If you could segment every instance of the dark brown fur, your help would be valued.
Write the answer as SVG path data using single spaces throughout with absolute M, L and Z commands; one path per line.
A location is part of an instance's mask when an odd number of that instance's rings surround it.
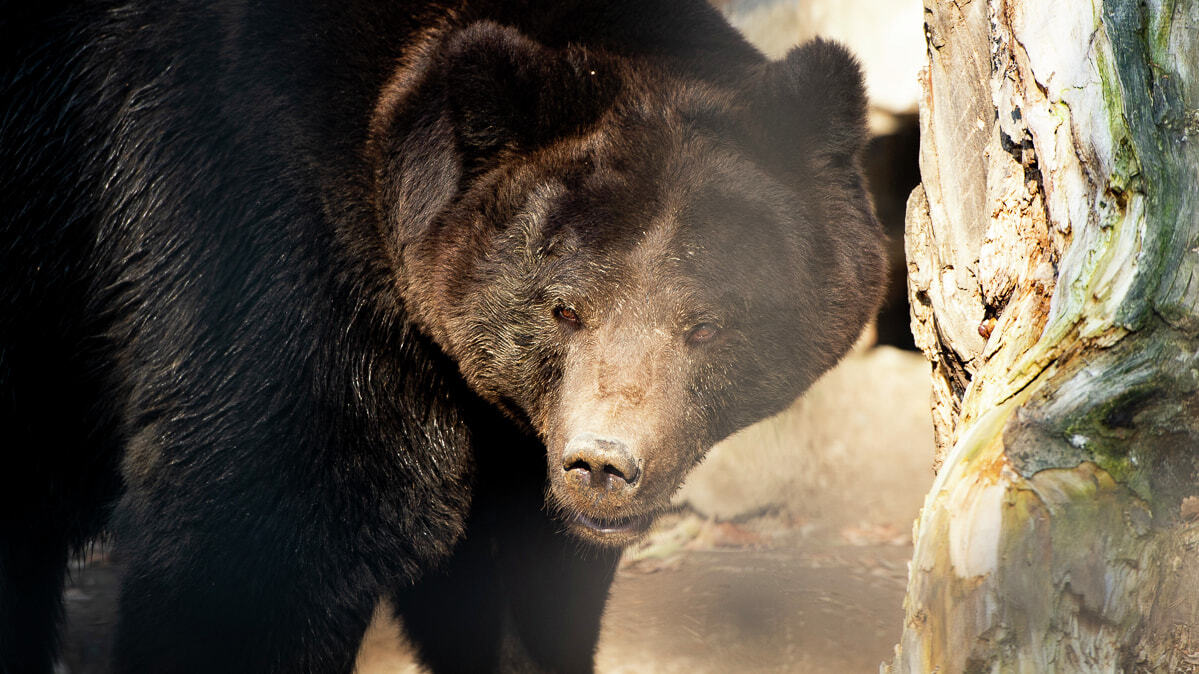
M 874 309 L 882 274 L 880 238 L 857 169 L 864 103 L 858 68 L 841 48 L 817 41 L 770 65 L 701 0 L 213 1 L 100 0 L 14 5 L 0 25 L 0 393 L 0 673 L 52 671 L 64 573 L 70 554 L 107 529 L 124 564 L 113 669 L 120 672 L 348 672 L 376 601 L 387 596 L 433 671 L 588 671 L 618 545 L 634 537 L 712 442 L 786 405 L 844 352 Z
M 547 48 L 506 27 L 480 23 L 441 38 L 441 47 L 422 46 L 411 70 L 423 73 L 393 90 L 381 117 L 405 120 L 375 138 L 382 146 L 381 193 L 404 194 L 410 146 L 444 147 L 446 191 L 435 214 L 413 225 L 409 196 L 389 199 L 397 277 L 416 320 L 456 362 L 473 389 L 535 431 L 546 443 L 552 504 L 567 512 L 607 521 L 645 516 L 663 507 L 688 470 L 712 444 L 750 422 L 780 411 L 844 353 L 875 309 L 882 276 L 880 237 L 857 168 L 864 108 L 856 66 L 840 48 L 818 41 L 794 52 L 784 62 L 750 67 L 738 87 L 681 75 L 660 64 L 596 50 Z M 569 490 L 562 467 L 563 447 L 583 429 L 625 438 L 643 477 L 636 491 L 608 495 Z M 699 347 L 686 344 L 687 331 L 701 322 L 720 326 L 718 338 Z M 553 312 L 569 306 L 583 318 L 577 328 L 560 325 Z M 466 94 L 473 119 L 455 120 L 456 96 Z M 412 107 L 440 120 L 413 126 L 406 116 Z M 578 533 L 601 542 L 627 542 L 627 537 L 594 535 L 582 527 Z M 425 106 L 433 91 L 446 98 L 442 110 Z M 539 91 L 540 101 L 525 101 L 527 91 Z M 508 90 L 490 91 L 496 81 Z

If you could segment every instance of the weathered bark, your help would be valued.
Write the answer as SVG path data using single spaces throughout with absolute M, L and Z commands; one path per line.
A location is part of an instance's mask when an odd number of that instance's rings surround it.
M 898 672 L 1199 671 L 1199 245 L 1199 0 L 972 0 L 925 0 L 929 62 L 922 105 L 922 184 L 909 203 L 907 239 L 914 333 L 932 366 L 939 474 L 917 523 L 902 642 L 889 669 Z

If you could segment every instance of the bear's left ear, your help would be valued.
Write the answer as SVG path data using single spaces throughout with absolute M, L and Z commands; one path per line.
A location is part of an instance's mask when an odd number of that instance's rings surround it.
M 867 103 L 861 70 L 856 60 L 847 49 L 838 43 L 817 39 L 791 50 L 783 60 L 768 65 L 764 88 L 765 106 L 757 112 L 765 117 L 767 134 L 774 142 L 767 146 L 781 152 L 789 143 L 779 143 L 779 139 L 794 139 L 800 142 L 799 154 L 783 159 L 784 165 L 803 160 L 810 169 L 819 171 L 823 168 L 851 166 L 867 141 L 866 112 Z
M 610 64 L 581 48 L 550 49 L 530 39 L 515 29 L 489 22 L 477 22 L 448 36 L 440 54 L 440 70 L 447 106 L 467 175 L 486 168 L 506 153 L 525 153 L 582 130 L 597 120 L 610 106 L 619 82 Z

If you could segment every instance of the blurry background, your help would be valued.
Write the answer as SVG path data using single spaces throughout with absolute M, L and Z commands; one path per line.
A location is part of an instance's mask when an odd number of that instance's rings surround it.
M 903 617 L 902 602 L 911 550 L 911 525 L 932 478 L 933 439 L 929 411 L 928 363 L 911 348 L 903 250 L 903 220 L 906 197 L 918 181 L 917 73 L 925 60 L 921 0 L 712 0 L 731 22 L 771 58 L 781 58 L 789 48 L 818 34 L 847 44 L 862 61 L 872 105 L 869 120 L 873 136 L 864 161 L 877 211 L 891 239 L 891 285 L 886 307 L 851 355 L 786 412 L 747 429 L 718 446 L 694 472 L 676 498 L 677 511 L 663 518 L 646 542 L 627 552 L 613 587 L 596 665 L 599 673 L 799 672 L 813 674 L 876 671 L 899 638 Z M 88 566 L 76 565 L 66 595 L 68 622 L 62 671 L 77 674 L 100 671 L 107 654 L 116 590 L 116 574 L 100 554 Z M 374 624 L 359 659 L 359 672 L 419 672 L 403 648 L 394 623 Z

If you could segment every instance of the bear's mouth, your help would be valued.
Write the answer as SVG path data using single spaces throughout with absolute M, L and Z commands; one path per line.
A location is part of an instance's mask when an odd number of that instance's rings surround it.
M 630 543 L 641 537 L 648 530 L 654 519 L 652 515 L 638 515 L 622 518 L 604 518 L 592 517 L 576 512 L 571 514 L 569 522 L 575 530 L 586 538 L 602 544 L 618 546 Z

